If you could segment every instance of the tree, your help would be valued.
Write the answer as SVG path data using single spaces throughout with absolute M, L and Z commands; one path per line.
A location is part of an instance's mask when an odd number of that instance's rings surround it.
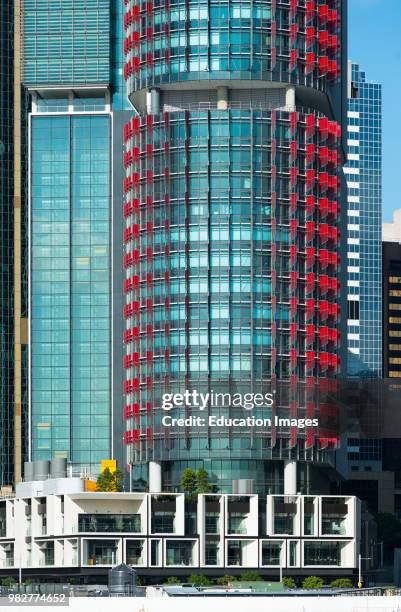
M 211 486 L 209 482 L 209 475 L 207 471 L 203 468 L 201 468 L 197 471 L 196 476 L 196 483 L 197 493 L 209 493 L 211 489 Z
M 282 582 L 283 586 L 289 589 L 294 589 L 296 586 L 295 580 L 291 577 L 285 576 L 282 578 Z
M 219 585 L 223 586 L 227 586 L 232 583 L 236 581 L 235 577 L 227 574 L 225 574 L 217 579 L 216 582 Z
M 191 574 L 188 579 L 188 582 L 192 584 L 197 587 L 208 586 L 212 585 L 212 582 L 207 576 L 199 574 Z
M 13 587 L 16 583 L 15 579 L 11 576 L 6 576 L 8 577 L 3 578 L 1 582 L 2 586 L 7 587 Z
M 307 589 L 319 589 L 323 587 L 324 581 L 321 577 L 313 576 L 309 576 L 305 578 L 304 579 L 302 583 L 302 588 Z
M 169 576 L 165 582 L 163 583 L 166 585 L 176 585 L 181 583 L 181 582 L 178 577 L 173 576 Z
M 190 468 L 186 468 L 183 472 L 181 478 L 181 487 L 184 492 L 190 497 L 195 498 L 197 491 L 197 475 L 196 471 Z
M 336 578 L 338 579 L 334 579 L 331 583 L 331 587 L 336 588 L 353 588 L 353 581 L 349 578 Z
M 98 477 L 97 480 L 96 485 L 97 491 L 106 492 L 112 491 L 112 487 L 113 479 L 111 471 L 107 466 L 101 473 Z
M 122 492 L 123 490 L 124 476 L 121 470 L 117 468 L 114 473 L 113 475 L 114 481 L 115 492 Z
M 181 487 L 184 492 L 190 500 L 196 500 L 196 496 L 202 493 L 206 493 L 210 492 L 212 488 L 209 482 L 209 476 L 207 472 L 203 467 L 196 471 L 191 468 L 186 468 L 183 472 L 181 478 Z
M 118 469 L 113 472 L 107 467 L 103 471 L 99 476 L 97 480 L 96 485 L 97 491 L 102 492 L 121 492 L 123 489 L 123 476 L 122 472 Z
M 378 533 L 378 541 L 383 541 L 383 554 L 385 562 L 389 563 L 393 563 L 394 549 L 400 547 L 401 547 L 401 523 L 391 513 L 378 513 L 376 518 Z

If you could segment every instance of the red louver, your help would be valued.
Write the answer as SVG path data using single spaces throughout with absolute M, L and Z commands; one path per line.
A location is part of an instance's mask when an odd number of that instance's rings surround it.
M 327 172 L 321 172 L 323 173 L 319 173 L 319 187 L 322 192 L 324 192 L 328 189 L 329 183 L 329 176 Z
M 309 192 L 313 187 L 315 179 L 315 170 L 313 169 L 308 169 L 306 172 L 306 187 Z
M 309 294 L 313 291 L 315 279 L 315 274 L 312 272 L 306 274 L 306 290 L 307 294 Z
M 306 160 L 307 164 L 313 163 L 315 156 L 315 145 L 312 143 L 306 145 Z
M 322 295 L 326 294 L 329 288 L 329 279 L 327 275 L 322 275 L 320 276 L 319 277 L 319 286 L 320 292 Z
M 307 1 L 306 6 L 306 20 L 308 24 L 314 17 L 315 6 L 315 2 L 313 1 Z
M 329 69 L 329 60 L 327 56 L 323 56 L 318 59 L 319 74 L 321 76 L 323 76 L 327 74 Z
M 319 213 L 321 217 L 326 217 L 328 213 L 329 209 L 329 205 L 328 198 L 320 198 L 319 201 Z
M 306 226 L 306 238 L 307 242 L 310 242 L 313 238 L 313 237 L 315 230 L 315 222 L 313 221 L 307 221 Z
M 313 351 L 307 351 L 306 354 L 306 368 L 309 372 L 314 366 L 315 356 L 315 352 Z
M 319 261 L 321 269 L 325 269 L 328 265 L 329 261 L 329 254 L 327 249 L 321 249 L 319 252 Z
M 312 26 L 308 26 L 306 29 L 306 42 L 308 47 L 312 44 L 315 36 L 315 28 Z
M 309 268 L 313 265 L 315 253 L 315 251 L 314 247 L 308 247 L 306 250 L 306 264 Z
M 307 320 L 309 320 L 313 317 L 315 306 L 315 300 L 312 298 L 311 298 L 306 301 L 306 316 Z
M 329 330 L 327 326 L 323 326 L 319 328 L 319 338 L 320 342 L 322 345 L 326 345 L 328 343 L 329 335 Z
M 306 201 L 306 215 L 308 216 L 313 213 L 315 206 L 315 200 L 313 195 L 308 195 Z
M 322 371 L 326 370 L 328 368 L 329 362 L 329 355 L 327 352 L 323 352 L 319 354 L 319 364 Z
M 322 4 L 324 5 L 319 6 L 318 11 L 319 21 L 321 25 L 325 24 L 327 22 L 329 13 L 329 8 L 327 4 Z
M 315 128 L 315 117 L 313 114 L 309 114 L 306 118 L 306 136 L 307 138 L 311 138 L 313 136 Z
M 329 304 L 327 300 L 324 300 L 319 302 L 319 313 L 320 321 L 324 321 L 327 319 L 329 312 Z
M 323 243 L 327 242 L 328 238 L 329 228 L 327 224 L 320 224 L 319 227 L 319 235 L 321 243 Z
M 306 327 L 306 342 L 309 346 L 314 340 L 315 332 L 315 328 L 314 324 L 308 324 Z
M 319 32 L 318 38 L 319 46 L 320 50 L 326 49 L 327 45 L 328 45 L 329 35 L 327 30 L 323 30 Z
M 327 118 L 323 117 L 324 118 L 319 118 L 318 122 L 319 136 L 320 140 L 323 141 L 328 137 L 329 122 Z

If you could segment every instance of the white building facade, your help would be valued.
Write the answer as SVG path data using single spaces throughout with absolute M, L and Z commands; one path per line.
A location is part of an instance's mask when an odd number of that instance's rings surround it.
M 56 486 L 51 493 L 41 492 L 37 482 L 35 495 L 21 495 L 14 498 L 0 500 L 0 570 L 2 574 L 17 573 L 21 566 L 24 577 L 56 574 L 60 576 L 106 574 L 110 567 L 123 562 L 133 566 L 140 575 L 157 577 L 161 581 L 168 575 L 184 576 L 196 572 L 219 576 L 228 572 L 234 575 L 250 569 L 256 570 L 263 576 L 278 576 L 280 568 L 293 575 L 317 574 L 334 576 L 352 574 L 357 566 L 360 540 L 360 502 L 355 497 L 337 496 L 203 494 L 191 501 L 182 494 L 73 492 L 59 493 Z M 70 491 L 75 480 L 70 478 Z

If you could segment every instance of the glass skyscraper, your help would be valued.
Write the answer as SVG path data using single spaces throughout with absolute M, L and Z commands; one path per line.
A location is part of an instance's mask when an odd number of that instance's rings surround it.
M 347 297 L 348 301 L 347 322 L 347 376 L 373 378 L 382 377 L 382 222 L 382 196 L 381 192 L 382 176 L 382 165 L 381 84 L 366 81 L 366 74 L 358 65 L 348 61 L 347 107 L 347 164 L 344 169 L 347 181 Z M 351 491 L 367 502 L 371 511 L 376 512 L 385 496 L 380 493 L 381 482 L 386 476 L 383 472 L 383 441 L 376 438 L 367 439 L 354 432 L 347 432 L 343 436 L 336 460 L 337 469 L 345 479 L 342 485 L 342 492 Z
M 258 427 L 186 427 L 169 429 L 163 425 L 162 395 L 193 390 L 198 392 L 274 389 L 285 381 L 290 391 L 283 406 L 288 416 L 313 414 L 317 406 L 307 400 L 307 391 L 319 381 L 333 381 L 341 369 L 341 264 L 344 212 L 341 193 L 345 194 L 341 166 L 344 156 L 341 127 L 345 127 L 346 42 L 346 5 L 335 0 L 312 2 L 302 0 L 257 2 L 196 1 L 185 4 L 167 0 L 152 2 L 126 0 L 125 74 L 130 100 L 138 112 L 125 127 L 124 235 L 125 251 L 125 412 L 128 461 L 139 471 L 133 478 L 148 480 L 150 489 L 178 489 L 183 468 L 204 466 L 219 490 L 230 491 L 233 479 L 252 479 L 257 492 L 293 492 L 313 488 L 304 468 L 319 459 L 332 442 L 323 434 L 272 431 L 267 433 Z M 209 412 L 225 417 L 244 415 L 244 410 L 230 405 Z M 175 418 L 200 414 L 185 403 L 168 413 Z M 256 409 L 250 414 L 267 415 L 266 409 Z M 304 392 L 295 400 L 298 385 Z
M 73 462 L 90 464 L 110 455 L 110 262 L 110 116 L 101 114 L 42 116 L 32 116 L 31 185 L 31 376 L 32 436 L 33 458 L 61 457 L 68 451 Z M 79 99 L 79 109 L 85 108 Z
M 65 456 L 78 471 L 87 468 L 94 472 L 100 468 L 100 460 L 112 457 L 122 460 L 122 348 L 112 340 L 122 335 L 122 222 L 120 213 L 122 198 L 122 132 L 129 105 L 124 92 L 123 69 L 123 6 L 118 0 L 69 0 L 41 2 L 24 0 L 23 27 L 24 62 L 23 77 L 31 97 L 29 169 L 30 186 L 29 253 L 30 279 L 30 400 L 31 460 L 44 460 Z
M 350 62 L 348 70 L 348 104 L 347 137 L 348 160 L 345 169 L 348 187 L 347 206 L 348 222 L 347 273 L 348 308 L 348 328 L 347 333 L 348 355 L 348 373 L 352 376 L 381 376 L 382 370 L 382 290 L 381 243 L 382 165 L 382 151 L 381 147 L 382 131 L 382 99 L 381 84 L 368 82 L 365 74 L 358 65 Z
M 0 292 L 1 296 L 0 317 L 0 485 L 11 485 L 21 479 L 21 465 L 26 456 L 28 440 L 27 411 L 27 320 L 26 316 L 27 280 L 24 253 L 26 246 L 26 183 L 23 176 L 26 140 L 24 125 L 26 106 L 20 79 L 20 5 L 19 0 L 6 1 L 0 6 L 0 200 L 1 206 L 0 229 Z
M 14 323 L 13 292 L 14 270 L 13 262 L 14 216 L 13 188 L 14 182 L 13 168 L 14 154 L 13 140 L 14 120 L 13 110 L 14 66 L 12 33 L 14 15 L 13 2 L 7 0 L 0 5 L 0 202 L 1 206 L 0 229 L 0 292 L 1 296 L 0 313 L 0 484 L 11 484 L 14 479 L 13 467 L 14 459 L 14 419 L 13 415 L 14 405 Z

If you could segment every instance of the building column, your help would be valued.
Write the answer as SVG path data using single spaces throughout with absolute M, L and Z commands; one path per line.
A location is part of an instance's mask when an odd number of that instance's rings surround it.
M 217 86 L 217 108 L 220 110 L 227 110 L 228 106 L 228 88 L 223 86 L 219 86 L 218 88 Z
M 286 88 L 286 109 L 290 111 L 295 111 L 295 88 L 294 86 L 290 86 Z
M 158 89 L 151 89 L 146 92 L 146 108 L 147 114 L 154 115 L 159 114 L 160 110 L 160 93 Z
M 297 495 L 297 462 L 294 460 L 285 460 L 284 463 L 284 495 Z
M 160 462 L 149 461 L 149 471 L 148 475 L 149 481 L 149 493 L 162 493 L 162 468 Z

